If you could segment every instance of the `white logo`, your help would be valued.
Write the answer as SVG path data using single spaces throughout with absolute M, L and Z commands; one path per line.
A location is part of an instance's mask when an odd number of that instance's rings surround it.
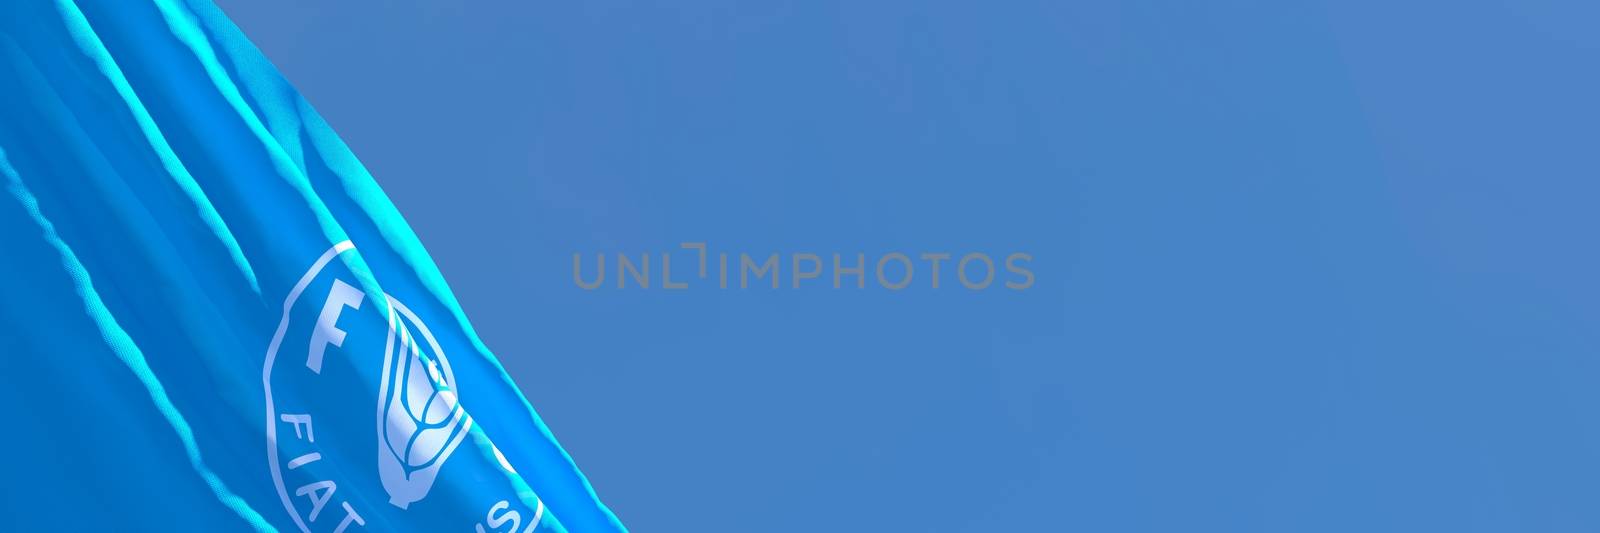
M 427 327 L 408 309 L 396 299 L 388 297 L 390 333 L 386 348 L 377 411 L 379 445 L 378 466 L 383 485 L 391 498 L 390 503 L 402 509 L 426 496 L 439 469 L 470 429 L 471 420 L 460 407 L 455 392 L 455 379 L 444 353 Z M 426 343 L 422 343 L 410 330 L 414 325 Z
M 444 350 L 424 322 L 394 296 L 386 294 L 387 322 L 372 312 L 360 313 L 367 294 L 355 286 L 356 275 L 323 272 L 334 259 L 356 248 L 347 240 L 327 250 L 300 279 L 285 299 L 282 318 L 266 354 L 263 370 L 269 467 L 280 499 L 301 532 L 328 531 L 339 533 L 367 525 L 367 519 L 384 511 L 350 500 L 351 494 L 375 490 L 380 484 L 393 507 L 404 510 L 427 497 L 443 465 L 469 432 L 472 421 L 458 401 L 456 380 Z M 301 296 L 306 293 L 325 295 L 318 305 L 295 307 Z M 373 405 L 377 405 L 375 434 L 352 430 L 372 427 Z

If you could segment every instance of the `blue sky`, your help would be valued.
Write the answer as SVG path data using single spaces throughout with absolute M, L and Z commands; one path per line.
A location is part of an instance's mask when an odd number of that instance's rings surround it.
M 342 135 L 415 227 L 478 328 L 621 519 L 639 531 L 1420 531 L 1592 530 L 1600 487 L 1597 303 L 1597 134 L 1594 7 L 1578 2 L 732 2 L 295 2 L 218 2 Z M 1025 291 L 912 288 L 906 290 L 584 291 L 571 283 L 571 254 L 664 252 L 687 240 L 747 253 L 1030 252 L 1037 284 Z

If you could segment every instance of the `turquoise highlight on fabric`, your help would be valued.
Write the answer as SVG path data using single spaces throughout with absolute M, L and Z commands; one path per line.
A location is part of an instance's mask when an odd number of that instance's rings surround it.
M 107 529 L 307 531 L 625 531 L 477 334 L 421 243 L 373 178 L 327 124 L 214 4 L 202 0 L 55 0 L 6 3 L 0 6 L 0 166 L 13 201 L 0 207 L 0 406 L 22 405 L 15 442 L 18 476 L 34 485 L 0 501 L 0 513 L 18 530 Z M 403 438 L 407 456 L 379 461 L 379 438 Z M 402 386 L 401 402 L 382 409 L 380 390 Z M 422 373 L 397 376 L 383 369 L 395 364 Z M 428 340 L 428 350 L 406 351 L 420 339 Z
M 207 467 L 193 436 L 193 430 L 168 397 L 160 380 L 150 368 L 139 348 L 126 333 L 107 309 L 95 289 L 90 275 L 74 254 L 69 246 L 60 239 L 50 221 L 40 211 L 37 201 L 8 160 L 4 150 L 0 148 L 0 174 L 5 174 L 7 191 L 37 223 L 43 239 L 59 252 L 62 267 L 74 281 L 76 291 L 81 298 L 85 313 L 93 320 L 106 344 L 148 390 L 150 400 L 167 421 L 180 440 L 192 468 L 212 490 L 221 503 L 238 514 L 244 522 L 257 531 L 275 531 L 246 501 L 236 495 Z

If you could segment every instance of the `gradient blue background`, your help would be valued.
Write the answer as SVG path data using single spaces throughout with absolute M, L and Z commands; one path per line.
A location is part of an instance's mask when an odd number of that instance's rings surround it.
M 422 237 L 476 325 L 610 505 L 637 531 L 1593 531 L 1600 527 L 1600 163 L 1600 10 L 1579 0 L 1439 2 L 910 2 L 520 2 L 221 1 L 222 6 L 348 141 Z M 1028 291 L 905 290 L 579 291 L 569 277 L 572 252 L 654 252 L 699 239 L 736 252 L 1032 252 L 1038 284 Z

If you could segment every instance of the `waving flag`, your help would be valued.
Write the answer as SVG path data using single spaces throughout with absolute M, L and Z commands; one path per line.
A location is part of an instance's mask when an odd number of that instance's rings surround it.
M 365 169 L 327 125 L 215 6 L 205 0 L 11 0 L 0 4 L 0 396 L 5 442 L 0 531 L 86 530 L 193 531 L 614 531 L 623 530 L 476 334 L 425 250 Z

